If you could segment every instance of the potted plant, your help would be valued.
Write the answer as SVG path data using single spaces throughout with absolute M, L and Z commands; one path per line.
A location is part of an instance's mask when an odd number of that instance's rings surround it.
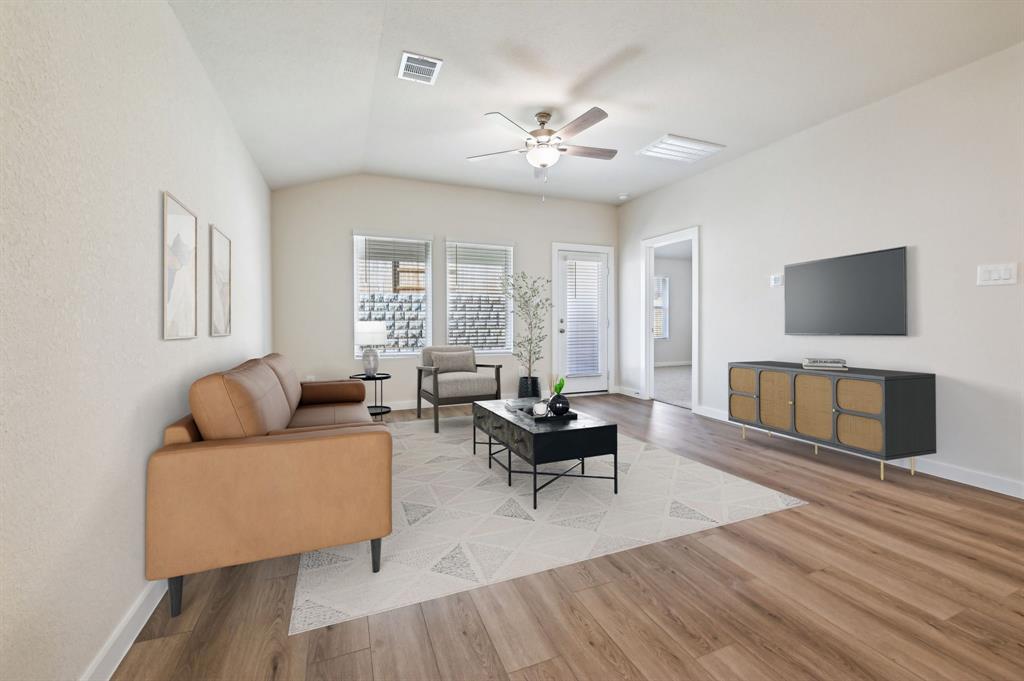
M 525 375 L 519 378 L 518 396 L 522 398 L 527 397 L 540 397 L 540 388 L 539 379 L 534 374 L 534 368 L 542 358 L 543 346 L 548 337 L 546 327 L 552 304 L 549 294 L 550 280 L 543 277 L 532 277 L 522 272 L 509 276 L 506 282 L 506 294 L 511 297 L 513 304 L 513 313 L 517 322 L 513 354 L 525 370 Z
M 548 401 L 548 409 L 554 416 L 561 416 L 569 412 L 570 406 L 569 400 L 562 394 L 565 384 L 565 377 L 552 376 L 551 391 L 552 394 Z

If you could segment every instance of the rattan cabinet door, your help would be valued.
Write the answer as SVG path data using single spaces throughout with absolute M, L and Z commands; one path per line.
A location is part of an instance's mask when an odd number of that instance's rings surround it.
M 730 415 L 733 418 L 752 423 L 756 423 L 756 401 L 753 397 L 736 394 L 732 394 L 729 401 Z
M 797 374 L 794 381 L 795 403 L 795 428 L 798 433 L 821 440 L 832 440 L 833 433 L 832 380 L 826 376 L 803 374 Z
M 759 375 L 759 388 L 760 420 L 763 425 L 781 430 L 792 430 L 792 411 L 791 376 L 786 372 L 762 370 Z
M 729 386 L 732 391 L 751 394 L 755 393 L 755 378 L 756 372 L 754 368 L 738 367 L 731 367 L 729 373 Z
M 836 391 L 836 399 L 839 409 L 872 414 L 881 414 L 883 410 L 883 390 L 881 382 L 866 380 L 841 378 L 837 380 Z
M 837 419 L 837 439 L 841 444 L 871 452 L 880 453 L 884 445 L 884 435 L 881 421 L 877 419 L 850 414 L 840 413 Z

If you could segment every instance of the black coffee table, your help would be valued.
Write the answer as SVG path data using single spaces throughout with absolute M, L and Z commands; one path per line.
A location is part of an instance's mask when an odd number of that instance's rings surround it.
M 613 492 L 617 495 L 617 425 L 579 412 L 576 420 L 561 422 L 537 422 L 524 412 L 509 410 L 505 399 L 473 402 L 473 450 L 476 455 L 476 444 L 488 444 L 489 468 L 494 461 L 508 472 L 508 485 L 512 485 L 512 473 L 533 475 L 533 508 L 537 509 L 537 492 L 561 477 L 576 477 L 613 480 Z M 613 455 L 613 476 L 585 475 L 585 458 Z M 560 473 L 537 471 L 537 465 L 574 460 L 574 465 Z M 531 470 L 517 470 L 512 468 L 512 453 L 531 465 Z M 487 442 L 476 440 L 478 428 L 489 436 Z M 537 475 L 553 477 L 538 487 Z M 511 399 L 511 404 L 525 404 L 536 400 L 519 401 Z M 507 453 L 507 464 L 497 457 L 502 453 Z M 579 466 L 580 474 L 572 473 Z M 497 450 L 493 449 L 496 442 L 500 446 Z

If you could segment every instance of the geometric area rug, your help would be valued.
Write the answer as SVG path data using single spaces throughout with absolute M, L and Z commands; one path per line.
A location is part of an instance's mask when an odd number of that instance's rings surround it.
M 563 477 L 538 493 L 538 510 L 532 510 L 531 476 L 514 475 L 511 489 L 503 469 L 487 467 L 486 444 L 473 456 L 471 416 L 444 418 L 438 435 L 433 433 L 431 419 L 388 424 L 393 436 L 393 534 L 383 539 L 381 572 L 375 574 L 370 570 L 369 541 L 314 551 L 301 555 L 289 631 L 291 635 L 615 552 L 798 506 L 806 502 L 622 434 L 618 436 L 619 494 L 613 495 L 611 481 Z M 610 457 L 587 458 L 588 474 L 611 475 Z M 572 462 L 546 465 L 540 470 L 561 471 Z

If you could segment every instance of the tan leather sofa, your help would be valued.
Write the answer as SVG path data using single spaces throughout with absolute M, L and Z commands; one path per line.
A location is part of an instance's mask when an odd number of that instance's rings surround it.
M 180 613 L 183 575 L 337 545 L 371 540 L 372 571 L 379 571 L 381 538 L 392 532 L 391 497 L 392 439 L 387 428 L 373 422 L 366 407 L 364 383 L 353 380 L 300 383 L 283 355 L 271 354 L 197 380 L 188 392 L 192 413 L 165 428 L 164 445 L 150 457 L 147 470 L 146 578 L 169 579 L 172 617 Z

